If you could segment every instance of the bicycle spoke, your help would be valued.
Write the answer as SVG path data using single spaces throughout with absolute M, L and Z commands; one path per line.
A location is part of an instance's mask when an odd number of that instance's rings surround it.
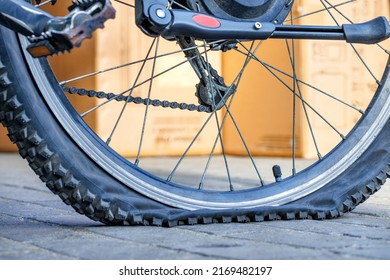
M 220 141 L 221 148 L 222 150 L 222 154 L 224 159 L 225 167 L 227 174 L 229 185 L 230 191 L 234 190 L 231 178 L 229 165 L 228 163 L 227 156 L 225 150 L 222 135 L 223 124 L 222 126 L 220 126 L 219 121 L 218 114 L 215 114 L 217 129 L 218 127 L 218 134 L 214 142 L 214 144 L 210 154 L 199 184 L 199 190 L 203 189 L 203 186 L 206 175 L 208 169 L 214 154 L 218 141 L 219 139 Z M 210 75 L 211 72 L 210 65 L 207 53 L 205 53 L 205 57 L 207 64 L 207 70 Z M 208 75 L 209 82 L 212 84 L 216 91 L 218 91 L 218 88 L 215 83 L 213 79 Z M 215 101 L 213 98 L 214 106 L 216 106 Z
M 152 58 L 143 59 L 112 67 L 102 70 L 97 71 L 82 75 L 83 76 L 76 77 L 65 81 L 59 82 L 59 85 L 63 86 L 71 82 L 79 81 L 79 80 L 87 78 L 101 74 L 120 69 L 126 67 L 142 63 L 146 62 L 144 61 L 154 60 L 154 57 L 150 57 Z M 182 49 L 159 55 L 155 58 L 162 58 L 168 56 L 173 55 L 194 49 L 203 47 L 203 45 L 199 45 L 201 46 L 195 46 L 184 49 Z M 219 40 L 214 42 L 206 43 L 211 45 L 225 42 L 225 40 Z
M 333 95 L 326 92 L 298 78 L 295 80 L 299 83 L 297 84 L 302 84 L 332 99 L 364 115 L 364 111 L 338 98 Z M 275 67 L 263 61 L 259 62 L 258 58 L 254 58 L 254 60 L 268 67 L 289 78 L 293 79 L 294 77 L 291 75 L 282 70 Z M 235 50 L 243 55 L 247 55 L 245 53 L 239 50 Z
M 171 8 L 173 6 L 171 5 L 176 5 L 186 10 L 190 10 L 189 8 L 177 2 L 177 1 L 172 0 L 170 1 L 169 2 Z
M 135 165 L 139 165 L 141 151 L 144 138 L 145 131 L 148 114 L 150 103 L 148 102 L 146 106 L 145 111 L 142 128 L 141 133 L 140 141 L 136 159 L 135 161 Z M 151 77 L 155 76 L 154 75 L 156 64 L 156 57 L 158 53 L 159 45 L 160 41 L 160 37 L 157 38 L 157 39 L 155 51 L 155 58 L 153 62 L 151 74 Z M 148 100 L 150 100 L 152 88 L 153 86 L 153 79 L 151 79 L 149 84 L 148 95 Z
M 127 106 L 128 102 L 125 102 L 120 113 L 118 118 L 113 128 L 109 137 L 106 142 L 107 145 L 109 145 L 120 121 L 122 117 Z M 129 92 L 129 94 L 127 98 L 131 97 L 132 94 L 136 84 L 137 84 L 138 80 L 140 77 L 146 63 L 146 60 L 145 60 L 140 69 L 138 73 L 132 88 Z M 150 54 L 155 43 L 156 43 L 156 39 L 154 39 L 149 49 L 146 57 L 149 57 Z
M 322 90 L 317 87 L 310 84 L 298 78 L 295 80 L 299 83 L 297 84 L 302 84 L 314 90 L 319 93 L 328 97 L 358 112 L 363 115 L 364 115 L 364 111 L 351 104 L 348 103 L 333 95 Z M 286 72 L 271 65 L 264 61 L 261 61 L 262 63 L 271 69 L 272 69 L 285 76 L 293 80 L 295 78 L 290 74 L 286 73 Z M 247 55 L 242 51 L 237 49 L 238 50 L 235 50 L 243 55 Z M 256 61 L 258 59 L 254 58 L 255 62 Z
M 293 114 L 292 125 L 292 175 L 295 176 L 296 172 L 296 126 L 297 118 L 296 111 L 297 113 L 296 102 L 296 97 L 294 93 L 293 98 L 293 111 L 292 116 Z M 293 65 L 294 76 L 296 77 L 295 66 L 295 57 L 294 40 L 292 40 L 293 48 L 293 55 L 292 59 L 293 61 L 292 65 Z M 297 83 L 295 78 L 293 84 L 294 82 L 293 89 L 295 93 L 296 91 Z M 291 54 L 290 57 L 291 59 Z
M 48 4 L 50 3 L 51 5 L 52 1 L 53 0 L 47 0 L 43 2 L 42 2 L 39 4 L 33 5 L 38 8 Z
M 352 24 L 356 23 L 354 22 L 348 17 L 338 9 L 337 5 L 333 5 L 333 4 L 326 0 L 325 1 L 326 3 L 340 15 L 350 23 Z M 390 54 L 390 51 L 388 50 L 379 43 L 375 44 L 385 52 L 388 54 Z
M 221 147 L 223 156 L 229 184 L 230 191 L 234 190 L 231 178 L 230 171 L 224 147 L 221 131 L 222 127 L 219 122 L 218 114 L 215 114 L 216 122 L 218 130 L 218 134 L 215 140 L 211 151 L 206 164 L 203 172 L 201 178 L 200 182 L 197 189 L 202 190 L 204 187 L 204 183 L 206 176 L 208 170 L 214 154 L 215 152 L 216 147 L 218 143 L 218 140 L 220 140 Z
M 151 80 L 161 76 L 187 63 L 193 59 L 194 58 L 190 58 L 183 61 L 161 72 L 150 78 L 124 91 L 119 94 L 114 94 L 111 98 L 100 104 L 96 106 L 95 106 L 82 114 L 79 116 L 84 117 L 94 111 L 111 102 L 121 96 L 122 96 L 128 92 L 132 91 L 137 88 L 147 83 Z M 210 51 L 209 49 L 208 52 Z
M 229 106 L 228 107 L 225 103 L 224 106 L 227 113 L 223 122 L 224 124 L 227 114 L 230 116 L 231 121 L 232 121 L 237 132 L 245 148 L 251 162 L 260 181 L 260 185 L 264 187 L 264 182 L 253 157 L 250 151 L 249 147 L 246 142 L 237 123 L 230 110 L 232 104 L 235 96 L 235 94 L 233 94 L 231 98 Z M 238 75 L 239 78 L 236 87 L 238 88 L 240 82 L 242 78 L 244 72 L 252 58 L 253 53 L 256 53 L 261 45 L 262 45 L 263 41 L 260 41 L 256 47 L 254 51 L 252 51 L 252 49 L 254 45 L 254 40 L 249 51 L 248 49 L 248 53 L 243 67 Z M 237 41 L 237 42 L 241 44 L 241 42 Z
M 204 130 L 207 125 L 210 121 L 212 117 L 216 114 L 217 110 L 217 108 L 211 112 L 209 117 L 206 120 L 191 142 L 182 155 L 173 169 L 169 175 L 167 179 L 168 182 L 172 181 L 173 178 L 178 168 L 196 141 Z M 245 69 L 246 69 L 247 65 L 249 64 L 250 58 L 248 57 L 245 62 L 244 66 L 239 73 L 235 78 L 231 86 L 228 90 L 228 91 L 232 90 L 232 86 L 236 83 L 237 87 L 240 82 Z M 230 108 L 231 105 L 233 100 L 234 94 L 232 98 L 231 98 L 228 106 L 224 105 L 226 109 Z M 255 169 L 258 171 L 257 167 L 255 165 Z M 252 157 L 253 163 L 254 161 Z M 262 179 L 261 182 L 262 184 Z
M 291 41 L 292 49 L 290 49 L 289 40 L 285 40 L 286 44 L 290 61 L 293 73 L 293 88 L 294 94 L 293 93 L 292 125 L 292 176 L 295 176 L 296 172 L 296 126 L 297 118 L 296 114 L 297 110 L 296 105 L 296 98 L 295 94 L 297 89 L 297 82 L 296 63 L 295 42 L 294 38 Z M 290 20 L 291 24 L 294 24 L 293 13 L 294 12 L 290 12 Z
M 358 57 L 361 62 L 362 62 L 364 66 L 376 82 L 380 87 L 381 83 L 376 77 L 373 72 L 369 67 L 368 65 L 364 60 L 354 45 L 355 44 L 350 44 L 350 45 L 355 53 Z M 323 0 L 319 0 L 326 10 L 337 26 L 340 26 L 339 22 L 337 20 L 333 14 L 331 12 L 329 7 L 327 6 L 326 5 Z
M 260 186 L 264 186 L 264 182 L 262 178 L 261 174 L 255 162 L 254 158 L 251 153 L 249 147 L 246 142 L 240 129 L 237 123 L 230 110 L 230 106 L 225 106 L 226 111 L 232 121 L 235 128 L 242 142 L 252 164 L 254 168 L 258 178 L 260 182 Z
M 326 3 L 340 15 L 350 23 L 352 24 L 356 23 L 354 22 L 348 17 L 338 9 L 337 5 L 333 5 L 333 4 L 326 0 L 324 0 Z M 379 43 L 375 44 L 386 53 L 389 54 L 390 54 L 390 51 L 388 50 Z
M 316 150 L 318 159 L 321 160 L 322 158 L 315 135 L 313 127 L 311 122 L 310 119 L 306 104 L 303 102 L 301 102 L 302 106 L 309 129 L 313 142 L 314 146 Z M 294 87 L 295 94 L 293 94 L 294 101 L 294 106 L 296 106 L 296 91 L 295 91 L 297 88 L 299 96 L 303 99 L 303 96 L 299 81 L 297 77 L 297 74 L 296 67 L 295 63 L 292 63 L 293 71 L 293 78 L 295 82 L 296 87 L 295 89 Z M 287 44 L 289 54 L 291 59 L 291 52 L 289 47 Z M 293 175 L 295 175 L 294 171 L 295 171 L 293 167 Z M 295 126 L 295 122 L 294 120 L 294 124 Z
M 293 164 L 292 171 L 292 175 L 295 176 L 296 172 L 296 150 L 295 152 L 296 146 L 296 124 L 297 118 L 296 114 L 297 110 L 296 105 L 296 97 L 294 93 L 293 98 L 293 117 L 292 124 L 293 122 L 292 135 L 292 139 L 293 137 L 292 144 L 292 160 Z M 292 45 L 292 55 L 288 44 L 288 41 L 286 41 L 288 49 L 289 55 L 291 61 L 294 78 L 293 87 L 294 92 L 296 92 L 297 87 L 297 83 L 296 64 L 295 45 L 295 41 L 291 39 Z
M 295 94 L 297 89 L 300 97 L 303 98 L 303 96 L 297 74 L 296 67 L 295 43 L 295 40 L 291 40 L 292 42 L 292 50 L 291 50 L 287 41 L 287 48 L 291 63 L 293 72 L 294 89 Z M 309 129 L 317 155 L 318 159 L 321 160 L 322 156 L 320 152 L 313 128 L 306 105 L 301 101 L 302 106 Z M 295 149 L 295 141 L 296 133 L 295 135 L 296 119 L 296 97 L 293 93 L 293 107 L 294 105 L 293 113 L 294 117 L 293 122 L 293 131 L 294 129 L 293 138 L 293 173 L 294 176 L 296 174 Z M 294 21 L 292 18 L 291 22 L 293 25 Z M 293 16 L 291 12 L 291 19 Z
M 296 61 L 295 48 L 295 41 L 291 40 L 292 47 L 291 48 L 293 49 L 290 49 L 289 42 L 290 41 L 286 40 L 286 44 L 290 60 L 293 73 L 293 90 L 294 92 L 293 97 L 292 128 L 292 175 L 295 176 L 296 172 L 296 124 L 297 118 L 296 114 L 297 110 L 296 105 L 296 97 L 295 95 L 297 87 Z M 293 24 L 294 22 L 292 19 L 291 23 Z M 292 17 L 293 16 L 291 12 L 291 19 Z
M 303 18 L 316 14 L 326 11 L 326 9 L 321 9 L 319 10 L 318 10 L 298 16 L 288 20 L 285 20 L 284 23 L 293 22 L 291 21 L 299 19 Z M 343 2 L 333 6 L 333 8 L 335 8 L 349 4 L 358 0 L 349 0 L 344 2 Z
M 133 8 L 135 8 L 135 5 L 127 3 L 123 1 L 119 0 L 112 0 L 126 6 Z
M 345 140 L 345 136 L 334 127 L 336 126 L 333 125 L 321 114 L 306 101 L 301 97 L 296 94 L 294 95 L 298 98 L 305 104 L 317 115 L 344 140 Z M 271 73 L 271 75 L 275 77 L 279 82 L 291 92 L 294 94 L 293 89 L 285 82 L 274 72 L 273 72 L 271 68 L 266 65 L 263 61 L 259 59 L 256 55 L 252 54 L 254 58 L 254 60 L 258 61 L 267 71 Z
M 224 161 L 225 167 L 227 173 L 229 184 L 230 191 L 234 191 L 234 187 L 232 181 L 232 179 L 229 166 L 228 164 L 227 155 L 225 150 L 225 146 L 223 141 L 222 134 L 223 124 L 220 125 L 219 119 L 217 113 L 216 115 L 215 114 L 216 118 L 217 127 L 221 129 L 218 130 L 219 137 L 217 139 L 219 138 Z
M 206 127 L 212 118 L 216 113 L 218 111 L 214 110 L 209 116 L 204 123 L 193 139 L 190 144 L 186 149 L 178 161 L 166 180 L 166 181 L 171 182 L 179 166 L 187 155 L 190 150 L 194 144 Z

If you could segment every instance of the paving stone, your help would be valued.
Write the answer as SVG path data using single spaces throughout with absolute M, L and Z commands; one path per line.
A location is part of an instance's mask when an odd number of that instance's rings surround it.
M 42 184 L 42 190 L 38 190 L 33 188 L 25 187 L 21 187 L 17 185 L 12 184 L 3 184 L 2 182 L 1 187 L 2 189 L 0 193 L 0 198 L 28 202 L 49 201 L 54 199 L 53 193 L 49 192 L 46 187 Z
M 33 245 L 30 245 L 22 242 L 18 242 L 11 240 L 0 238 L 0 260 L 49 260 L 53 259 L 62 260 L 70 259 L 69 257 L 46 250 Z
M 388 228 L 390 220 L 387 224 L 380 228 L 363 225 L 346 223 L 342 223 L 342 218 L 336 221 L 332 220 L 318 221 L 311 221 L 307 220 L 303 221 L 296 221 L 291 223 L 287 221 L 280 222 L 278 221 L 269 224 L 270 227 L 281 229 L 290 229 L 303 232 L 309 232 L 324 235 L 344 236 L 348 236 L 352 238 L 365 238 L 371 240 L 382 240 L 390 243 L 390 232 L 386 229 Z
M 13 216 L 27 217 L 31 218 L 44 216 L 63 215 L 67 215 L 75 213 L 75 212 L 72 208 L 68 207 L 63 208 L 63 206 L 59 207 L 52 207 L 41 204 L 11 200 L 8 200 L 0 198 L 1 209 L 1 213 L 7 214 Z M 1 198 L 1 193 L 0 196 Z
M 157 229 L 153 230 L 146 228 L 135 228 L 130 235 L 124 234 L 121 228 L 115 228 L 108 230 L 101 228 L 93 228 L 91 230 L 102 234 L 139 242 L 143 242 L 146 238 L 149 243 L 157 246 L 161 244 L 166 247 L 175 249 L 182 251 L 191 252 L 220 259 L 314 259 L 333 259 L 338 256 L 332 252 L 325 252 L 318 253 L 318 251 L 294 245 L 292 246 L 284 244 L 271 243 L 260 240 L 252 240 L 241 238 L 235 238 L 227 237 L 215 234 L 205 233 L 189 230 L 185 227 L 173 229 Z M 215 225 L 215 227 L 220 227 L 225 225 Z M 205 227 L 210 227 L 213 225 L 205 225 Z

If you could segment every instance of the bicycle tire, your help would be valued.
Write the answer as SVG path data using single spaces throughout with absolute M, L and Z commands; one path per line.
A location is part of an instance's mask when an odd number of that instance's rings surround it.
M 174 226 L 180 224 L 189 224 L 236 221 L 241 222 L 281 219 L 313 219 L 336 218 L 349 211 L 375 193 L 390 175 L 389 128 L 390 103 L 389 62 L 384 71 L 381 83 L 364 116 L 341 144 L 321 161 L 278 185 L 282 195 L 288 192 L 299 193 L 294 198 L 285 195 L 281 201 L 268 203 L 269 197 L 279 196 L 272 184 L 261 190 L 247 190 L 240 192 L 213 192 L 190 189 L 167 182 L 132 165 L 125 162 L 123 158 L 110 149 L 81 121 L 80 117 L 61 95 L 63 91 L 51 71 L 50 66 L 46 59 L 34 60 L 24 52 L 23 38 L 5 28 L 0 27 L 0 120 L 8 129 L 10 139 L 18 146 L 20 155 L 28 161 L 30 166 L 47 186 L 66 203 L 70 205 L 78 212 L 106 224 L 121 225 L 143 225 Z M 306 184 L 310 175 L 313 180 L 320 177 L 320 186 L 303 188 L 299 186 Z M 125 183 L 118 170 L 125 170 L 133 179 L 132 184 Z M 93 142 L 93 150 L 89 150 L 80 141 Z M 136 180 L 150 187 L 140 188 L 134 185 Z M 112 160 L 119 169 L 115 171 L 106 161 Z M 178 196 L 185 197 L 180 201 L 176 201 Z

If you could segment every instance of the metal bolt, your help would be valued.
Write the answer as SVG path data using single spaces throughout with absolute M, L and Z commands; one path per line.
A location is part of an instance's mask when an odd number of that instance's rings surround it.
M 254 27 L 256 27 L 254 28 L 258 30 L 262 28 L 262 24 L 260 22 L 256 22 Z
M 156 10 L 156 14 L 159 18 L 163 18 L 162 19 L 166 17 L 166 12 L 162 9 L 158 9 Z

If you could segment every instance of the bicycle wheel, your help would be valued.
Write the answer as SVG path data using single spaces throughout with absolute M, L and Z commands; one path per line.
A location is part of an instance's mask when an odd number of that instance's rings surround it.
M 316 42 L 302 43 L 296 40 L 236 41 L 205 41 L 182 37 L 170 42 L 162 38 L 149 38 L 134 26 L 134 1 L 112 1 L 117 8 L 117 18 L 96 34 L 95 41 L 85 42 L 80 50 L 49 59 L 33 59 L 25 51 L 27 40 L 4 28 L 0 28 L 0 120 L 8 129 L 10 138 L 18 146 L 21 155 L 50 189 L 78 212 L 107 224 L 170 225 L 237 221 L 242 222 L 278 219 L 333 218 L 351 210 L 378 190 L 389 175 L 390 94 L 388 52 L 385 44 L 364 46 L 332 42 L 325 46 Z M 277 9 L 275 1 L 267 1 L 270 6 L 242 17 L 220 6 L 227 18 L 250 20 L 254 16 L 277 22 L 311 24 L 339 24 L 351 21 L 350 11 L 367 11 L 366 1 L 320 1 L 316 5 L 295 1 L 286 1 Z M 252 141 L 252 136 L 267 130 L 284 128 L 282 135 L 286 140 L 283 145 L 276 145 L 280 140 L 270 137 L 267 144 Z M 342 67 L 342 73 L 313 72 L 319 64 L 331 69 L 341 64 L 339 58 L 348 56 L 352 62 Z M 375 1 L 370 10 L 383 12 L 388 6 L 387 1 Z M 174 8 L 193 9 L 186 1 L 167 1 Z M 309 61 L 308 49 L 320 54 Z M 286 162 L 288 167 L 281 171 L 277 164 Z M 86 62 L 79 65 L 80 57 L 84 57 Z M 262 158 L 273 154 L 279 157 Z M 334 55 L 334 48 L 342 54 Z M 221 71 L 221 54 L 224 67 Z M 64 72 L 69 66 L 74 70 Z

